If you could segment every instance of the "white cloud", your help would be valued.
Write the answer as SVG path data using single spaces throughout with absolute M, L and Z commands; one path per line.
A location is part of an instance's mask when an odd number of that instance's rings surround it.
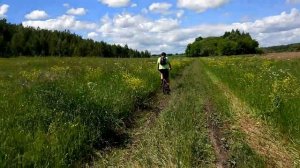
M 102 22 L 100 27 L 97 32 L 104 38 L 110 40 L 108 41 L 112 43 L 123 44 L 127 44 L 131 47 L 141 50 L 149 50 L 153 52 L 161 52 L 161 48 L 166 48 L 167 45 L 172 48 L 164 37 L 166 33 L 179 28 L 180 22 L 176 19 L 167 18 L 163 18 L 156 20 L 152 20 L 141 15 L 135 15 L 124 13 L 111 18 L 107 15 L 102 18 Z
M 281 45 L 285 44 L 298 43 L 300 38 L 300 28 L 296 28 L 291 30 L 278 32 L 266 33 L 259 33 L 255 35 L 255 38 L 259 41 L 262 46 L 268 46 Z
M 99 36 L 98 35 L 96 32 L 90 32 L 89 34 L 88 32 L 88 36 L 87 34 L 88 38 L 93 39 Z
M 184 37 L 196 37 L 201 36 L 205 37 L 210 36 L 218 36 L 223 35 L 225 31 L 229 31 L 232 29 L 238 29 L 242 31 L 249 32 L 252 36 L 254 38 L 259 42 L 261 46 L 269 46 L 283 44 L 287 44 L 292 43 L 299 42 L 300 38 L 300 12 L 296 9 L 292 9 L 289 13 L 283 12 L 279 15 L 271 16 L 260 19 L 253 22 L 239 23 L 226 24 L 214 25 L 200 25 L 180 30 L 181 33 L 175 34 L 174 33 L 173 40 L 183 40 Z
M 179 10 L 176 14 L 177 18 L 181 18 L 184 14 L 184 10 Z
M 163 18 L 158 20 L 157 20 L 153 22 L 153 27 L 149 30 L 152 32 L 156 32 L 161 33 L 173 30 L 179 28 L 179 21 L 177 19 Z
M 64 3 L 63 6 L 67 8 L 71 7 L 70 6 L 68 3 Z
M 149 7 L 149 11 L 157 13 L 159 13 L 163 14 L 168 13 L 168 11 L 172 6 L 172 4 L 168 3 L 152 3 Z
M 283 12 L 279 15 L 266 17 L 262 19 L 254 21 L 255 22 L 236 23 L 235 25 L 240 27 L 246 31 L 256 33 L 268 33 L 275 32 L 286 31 L 300 27 L 300 14 L 298 10 L 296 9 L 292 9 L 290 13 Z
M 93 23 L 84 22 L 76 20 L 74 16 L 67 15 L 63 15 L 59 17 L 54 19 L 50 19 L 43 21 L 39 20 L 33 21 L 33 20 L 21 22 L 25 26 L 38 27 L 43 29 L 58 30 L 67 30 L 65 29 L 72 30 L 92 30 L 97 28 L 97 24 Z
M 297 9 L 293 9 L 289 12 L 283 12 L 277 15 L 263 18 L 250 22 L 242 22 L 227 24 L 200 24 L 188 27 L 182 27 L 181 24 L 180 17 L 173 16 L 173 18 L 169 17 L 165 17 L 157 19 L 153 19 L 144 15 L 136 15 L 127 13 L 123 13 L 112 17 L 108 15 L 103 16 L 100 23 L 93 23 L 76 20 L 75 16 L 65 15 L 56 18 L 43 21 L 27 21 L 23 22 L 23 26 L 31 26 L 54 30 L 63 30 L 67 29 L 76 31 L 81 30 L 88 32 L 87 37 L 96 40 L 103 40 L 109 43 L 122 44 L 128 44 L 129 47 L 140 50 L 148 50 L 154 53 L 161 53 L 162 51 L 176 53 L 184 52 L 187 44 L 193 42 L 195 38 L 200 36 L 204 37 L 213 36 L 218 36 L 223 35 L 225 31 L 230 31 L 233 29 L 238 29 L 242 31 L 248 32 L 259 42 L 261 46 L 267 46 L 299 42 L 300 38 L 300 13 Z
M 102 38 L 107 39 L 112 43 L 125 44 L 136 49 L 143 50 L 148 50 L 154 53 L 159 53 L 163 51 L 168 52 L 177 53 L 184 52 L 187 44 L 193 42 L 196 37 L 200 36 L 204 37 L 213 36 L 219 36 L 223 35 L 225 31 L 230 31 L 233 29 L 239 29 L 242 31 L 249 32 L 253 38 L 254 38 L 260 42 L 261 46 L 266 46 L 299 42 L 300 38 L 300 12 L 296 9 L 292 9 L 289 13 L 283 12 L 278 15 L 266 17 L 252 22 L 225 24 L 200 24 L 195 26 L 184 28 L 180 26 L 180 21 L 177 19 L 167 18 L 163 18 L 156 20 L 151 19 L 141 15 L 123 14 L 111 18 L 106 15 L 102 20 L 102 27 L 97 31 Z
M 85 15 L 87 11 L 85 10 L 87 9 L 81 8 L 72 8 L 68 10 L 67 13 L 67 14 L 74 15 Z
M 48 15 L 45 11 L 39 10 L 35 10 L 31 12 L 30 13 L 25 15 L 25 18 L 29 20 L 33 20 L 44 19 L 48 17 Z
M 131 0 L 97 0 L 100 2 L 109 6 L 110 7 L 124 7 L 129 5 L 130 1 Z
M 138 6 L 136 5 L 138 4 L 135 3 L 131 4 L 132 9 L 133 8 Z
M 294 4 L 300 3 L 300 0 L 286 0 L 287 3 Z
M 148 13 L 148 9 L 144 8 L 140 11 L 144 14 L 147 14 Z
M 9 6 L 10 5 L 4 4 L 2 5 L 0 5 L 0 18 L 3 18 L 7 16 L 5 14 L 7 13 Z
M 221 6 L 229 2 L 229 0 L 178 0 L 177 5 L 178 7 L 193 10 L 200 13 L 206 11 L 207 9 L 220 7 Z

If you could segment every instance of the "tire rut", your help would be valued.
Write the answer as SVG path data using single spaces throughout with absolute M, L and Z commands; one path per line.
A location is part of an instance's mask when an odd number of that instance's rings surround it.
M 109 147 L 108 149 L 101 151 L 97 151 L 97 156 L 93 159 L 92 163 L 88 163 L 88 167 L 99 167 L 99 159 L 104 157 L 110 160 L 110 157 L 113 157 L 115 150 L 122 150 L 122 155 L 121 153 L 123 159 L 119 161 L 120 165 L 115 167 L 122 167 L 122 164 L 130 160 L 134 152 L 135 148 L 141 144 L 141 141 L 144 135 L 154 126 L 157 119 L 162 111 L 168 107 L 170 103 L 170 97 L 172 96 L 172 92 L 169 94 L 163 94 L 161 88 L 155 92 L 146 100 L 136 107 L 135 111 L 133 112 L 132 117 L 125 121 L 126 129 L 125 131 L 129 138 L 129 141 L 122 147 Z M 182 78 L 182 74 L 186 71 L 185 69 L 182 73 L 177 75 L 177 76 L 171 84 L 171 89 L 177 89 L 180 85 L 180 78 Z
M 216 84 L 220 89 L 224 91 L 224 95 L 226 96 L 230 103 L 230 107 L 235 116 L 237 127 L 246 135 L 245 139 L 252 149 L 254 149 L 257 153 L 265 158 L 267 168 L 268 167 L 272 167 L 287 168 L 294 167 L 294 161 L 299 159 L 298 156 L 295 156 L 293 151 L 294 149 L 285 141 L 279 136 L 276 136 L 274 133 L 275 130 L 269 127 L 264 121 L 259 118 L 253 116 L 253 110 L 254 110 L 232 93 L 230 89 L 223 84 L 213 73 L 207 72 L 211 78 L 214 84 Z
M 211 101 L 209 100 L 207 100 L 204 105 L 204 110 L 207 120 L 208 131 L 209 133 L 209 137 L 214 149 L 216 158 L 215 164 L 217 168 L 225 168 L 229 167 L 228 164 L 228 152 L 226 148 L 225 140 L 222 135 L 222 131 L 218 122 L 218 120 L 216 116 L 215 115 L 215 110 Z

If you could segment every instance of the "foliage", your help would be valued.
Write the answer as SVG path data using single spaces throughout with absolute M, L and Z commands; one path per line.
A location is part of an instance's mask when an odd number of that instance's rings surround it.
M 20 58 L 0 59 L 0 137 L 0 167 L 69 167 L 91 154 L 94 148 L 103 148 L 110 144 L 117 144 L 124 133 L 125 121 L 129 119 L 136 107 L 148 98 L 151 93 L 156 91 L 160 87 L 159 75 L 156 69 L 156 59 L 127 59 L 83 58 Z M 175 75 L 188 62 L 179 60 L 172 60 Z
M 152 55 L 147 51 L 138 52 L 137 50 L 129 49 L 127 45 L 123 47 L 119 45 L 110 45 L 102 41 L 101 42 L 97 42 L 90 39 L 84 39 L 76 34 L 72 34 L 68 31 L 63 31 L 63 32 L 38 29 L 35 29 L 31 27 L 26 27 L 26 28 L 21 25 L 8 24 L 4 18 L 0 22 L 0 57 L 27 56 L 55 56 L 64 57 L 66 56 L 70 57 L 74 56 L 81 57 L 89 56 L 104 57 L 133 57 L 137 58 L 144 57 L 149 57 Z
M 242 33 L 241 34 L 239 30 L 233 30 L 230 32 L 225 32 L 224 36 L 218 37 L 210 37 L 204 38 L 200 37 L 196 38 L 194 42 L 188 45 L 186 49 L 186 55 L 190 57 L 205 56 L 212 56 L 233 55 L 250 54 L 259 53 L 258 46 L 259 45 L 257 41 L 252 39 L 249 33 Z

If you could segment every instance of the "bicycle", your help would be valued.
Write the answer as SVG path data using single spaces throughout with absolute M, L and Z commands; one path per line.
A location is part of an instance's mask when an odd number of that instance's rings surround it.
M 170 90 L 171 92 L 169 84 L 165 78 L 164 78 L 162 82 L 162 90 L 164 94 L 170 94 Z

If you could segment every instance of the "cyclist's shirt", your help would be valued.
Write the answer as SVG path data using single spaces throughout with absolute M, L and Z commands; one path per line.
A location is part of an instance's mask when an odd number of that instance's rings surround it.
M 165 65 L 161 65 L 160 63 L 161 59 L 161 57 L 159 57 L 157 63 L 159 65 L 159 69 L 169 69 L 169 60 L 167 56 L 166 59 L 167 63 Z

